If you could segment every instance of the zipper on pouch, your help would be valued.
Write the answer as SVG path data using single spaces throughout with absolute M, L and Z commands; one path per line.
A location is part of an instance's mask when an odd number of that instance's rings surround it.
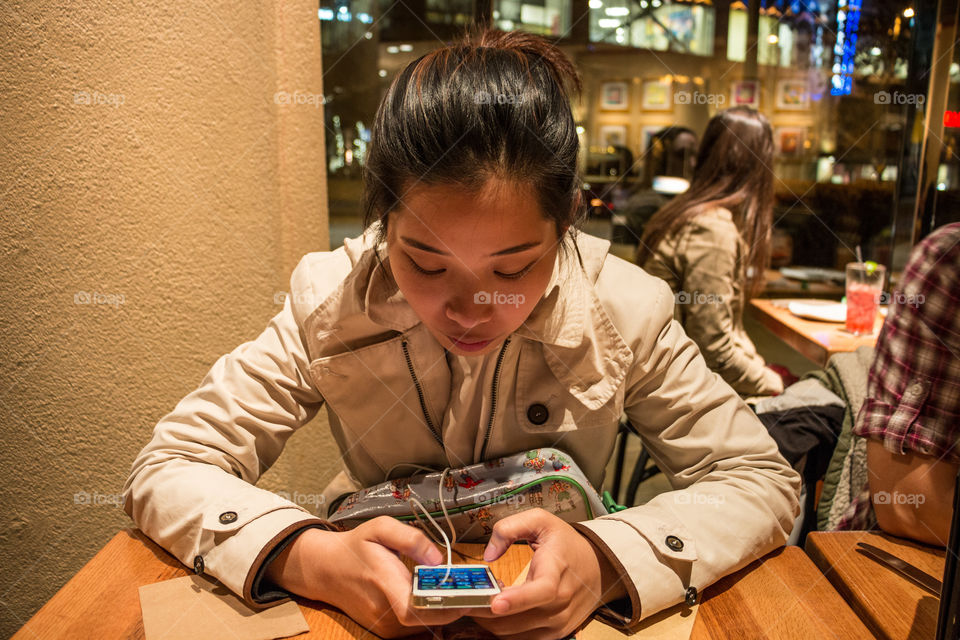
M 506 350 L 510 342 L 509 336 L 505 341 L 499 353 L 495 367 L 491 392 L 491 407 L 490 414 L 484 437 L 480 455 L 480 461 L 486 460 L 486 451 L 491 435 L 497 407 L 497 398 L 501 368 Z
M 427 425 L 435 439 L 442 449 L 444 446 L 440 435 L 437 431 L 429 415 L 425 401 L 425 396 L 414 369 L 405 338 L 401 343 L 402 350 L 406 361 L 407 366 L 416 389 L 420 405 Z

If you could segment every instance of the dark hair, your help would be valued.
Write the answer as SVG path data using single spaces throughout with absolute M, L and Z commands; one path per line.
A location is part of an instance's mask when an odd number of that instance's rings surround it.
M 752 267 L 747 283 L 746 292 L 748 297 L 756 293 L 762 284 L 769 257 L 774 190 L 771 165 L 773 158 L 773 136 L 768 120 L 756 110 L 745 107 L 734 107 L 716 115 L 709 122 L 698 152 L 693 180 L 688 191 L 675 197 L 655 214 L 645 227 L 637 257 L 638 264 L 642 265 L 662 241 L 698 215 L 716 207 L 724 207 L 732 212 L 734 221 L 747 248 L 747 255 L 740 266 L 746 272 L 748 267 Z
M 684 126 L 671 125 L 653 133 L 647 149 L 643 150 L 645 163 L 644 174 L 644 188 L 649 188 L 654 176 L 665 176 L 680 177 L 688 180 L 692 178 L 697 145 L 697 137 L 694 131 Z
M 380 241 L 385 237 L 388 213 L 398 206 L 406 190 L 417 184 L 455 183 L 470 191 L 478 190 L 492 177 L 531 185 L 543 215 L 555 222 L 559 238 L 565 227 L 575 227 L 585 213 L 577 164 L 579 142 L 569 102 L 569 90 L 581 91 L 581 80 L 571 60 L 557 48 L 538 36 L 518 31 L 488 30 L 467 32 L 460 43 L 434 50 L 410 64 L 394 79 L 379 106 L 372 130 L 364 172 L 363 206 L 366 226 L 380 220 Z

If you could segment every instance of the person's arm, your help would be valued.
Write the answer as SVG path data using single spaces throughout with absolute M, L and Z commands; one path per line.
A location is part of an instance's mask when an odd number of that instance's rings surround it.
M 767 367 L 762 357 L 741 347 L 734 338 L 735 330 L 733 307 L 735 293 L 734 282 L 745 271 L 737 263 L 739 237 L 735 225 L 730 221 L 700 217 L 691 222 L 679 248 L 685 268 L 680 291 L 677 296 L 677 303 L 683 306 L 682 313 L 684 330 L 699 347 L 709 367 L 718 373 L 739 393 L 747 395 L 770 395 L 783 392 L 783 381 L 777 373 Z M 741 293 L 746 286 L 744 281 L 740 285 Z
M 696 599 L 700 591 L 722 577 L 785 543 L 799 508 L 800 477 L 779 454 L 775 443 L 750 409 L 719 376 L 709 370 L 698 349 L 673 319 L 673 295 L 664 283 L 657 282 L 658 296 L 645 329 L 634 336 L 624 336 L 634 353 L 634 365 L 627 379 L 624 409 L 650 453 L 675 490 L 657 496 L 644 505 L 573 525 L 599 547 L 625 580 L 629 601 L 610 608 L 623 614 L 619 619 L 612 611 L 600 613 L 606 621 L 635 629 L 640 620 L 686 599 Z M 638 325 L 620 317 L 612 310 L 614 324 L 619 327 Z M 626 303 L 620 312 L 625 318 L 630 312 Z
M 124 508 L 141 530 L 193 570 L 214 576 L 256 609 L 270 604 L 253 599 L 252 586 L 256 572 L 273 547 L 295 531 L 309 524 L 324 526 L 324 522 L 296 504 L 253 485 L 276 460 L 288 438 L 315 415 L 323 400 L 308 378 L 308 358 L 303 336 L 289 296 L 283 307 L 260 336 L 218 359 L 197 389 L 185 397 L 155 427 L 152 439 L 137 456 L 123 490 Z M 294 293 L 303 291 L 303 270 L 299 266 L 292 279 Z
M 894 294 L 893 302 L 879 334 L 868 379 L 866 396 L 852 433 L 866 439 L 868 492 L 878 526 L 889 533 L 944 547 L 948 542 L 955 479 L 960 465 L 960 317 L 957 313 L 960 297 L 956 284 L 960 266 L 960 224 L 951 224 L 934 231 L 913 248 Z
M 251 596 L 254 601 L 261 602 L 271 602 L 298 592 L 290 588 L 291 581 L 284 577 L 284 569 L 294 544 L 301 535 L 312 529 L 334 532 L 338 529 L 330 524 L 311 523 L 287 535 L 283 540 L 276 544 L 257 569 L 253 581 L 251 589 Z
M 955 482 L 960 466 L 935 457 L 913 452 L 898 454 L 886 450 L 880 441 L 870 439 L 867 443 L 867 460 L 870 492 L 878 525 L 888 533 L 946 548 L 949 539 L 952 513 Z

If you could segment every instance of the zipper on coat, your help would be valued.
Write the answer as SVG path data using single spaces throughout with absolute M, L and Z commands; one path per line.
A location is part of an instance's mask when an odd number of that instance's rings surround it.
M 480 455 L 480 462 L 485 461 L 487 448 L 491 435 L 497 407 L 497 398 L 501 368 L 506 350 L 510 342 L 510 337 L 506 338 L 497 358 L 493 378 L 491 393 L 491 407 L 490 414 L 484 437 Z
M 406 361 L 407 366 L 416 389 L 418 396 L 420 405 L 427 425 L 435 439 L 442 449 L 444 447 L 441 436 L 437 431 L 429 415 L 425 401 L 425 395 L 418 379 L 416 375 L 405 338 L 401 343 L 402 350 Z

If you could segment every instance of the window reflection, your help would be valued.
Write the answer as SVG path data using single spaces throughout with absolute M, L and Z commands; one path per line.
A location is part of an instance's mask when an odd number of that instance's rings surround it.
M 701 2 L 672 2 L 668 0 L 590 0 L 590 39 L 594 42 L 604 42 L 663 51 L 667 50 L 698 55 L 713 55 L 714 11 L 709 1 Z
M 497 0 L 494 5 L 493 18 L 496 27 L 505 30 L 522 29 L 529 32 L 547 36 L 561 36 L 568 33 L 570 26 L 570 12 L 571 4 L 570 0 Z
M 474 14 L 474 5 L 473 0 L 426 0 L 426 10 L 425 15 L 428 22 L 434 24 L 459 25 L 463 26 L 472 22 Z
M 422 54 L 456 39 L 465 24 L 485 20 L 504 30 L 523 29 L 553 39 L 576 63 L 585 81 L 583 97 L 573 105 L 581 140 L 583 176 L 595 214 L 593 231 L 629 244 L 636 236 L 616 227 L 631 195 L 651 189 L 655 177 L 663 189 L 674 189 L 689 169 L 682 160 L 693 152 L 688 144 L 676 165 L 687 167 L 674 177 L 660 162 L 678 131 L 697 138 L 715 112 L 741 103 L 766 114 L 775 132 L 777 201 L 775 234 L 780 262 L 832 268 L 847 262 L 859 244 L 867 258 L 885 262 L 892 257 L 894 212 L 908 210 L 915 195 L 927 110 L 926 91 L 930 70 L 929 42 L 915 36 L 918 18 L 910 0 L 620 0 L 416 0 L 322 0 L 319 11 L 324 57 L 324 103 L 332 226 L 345 219 L 358 232 L 361 169 L 377 104 L 395 74 Z M 936 192 L 928 200 L 927 220 L 955 211 L 960 182 L 957 133 L 960 129 L 959 61 L 955 50 L 947 81 L 948 117 L 936 132 L 941 163 L 934 167 Z

